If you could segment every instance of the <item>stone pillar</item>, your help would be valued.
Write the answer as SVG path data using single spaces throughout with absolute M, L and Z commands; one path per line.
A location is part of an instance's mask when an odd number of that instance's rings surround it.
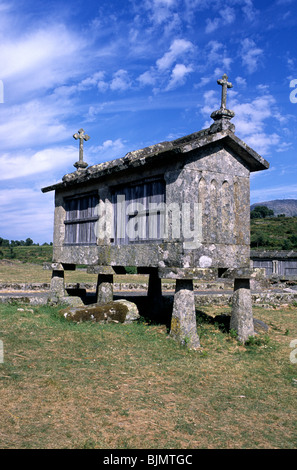
M 150 272 L 149 276 L 148 289 L 148 301 L 152 309 L 154 314 L 159 314 L 162 308 L 162 282 L 160 278 L 158 276 L 158 271 L 159 270 L 155 269 Z
M 238 334 L 238 340 L 243 343 L 247 341 L 250 336 L 254 336 L 254 329 L 252 307 L 252 303 L 250 287 L 250 279 L 234 279 L 234 290 L 232 302 L 232 310 L 230 324 L 230 329 L 236 330 Z
M 199 338 L 197 333 L 196 318 L 193 284 L 193 280 L 183 279 L 176 279 L 176 285 L 172 315 L 170 336 L 190 349 L 198 349 L 200 346 Z
M 98 274 L 96 295 L 97 303 L 101 305 L 113 301 L 113 275 L 107 274 Z
M 50 283 L 51 294 L 58 297 L 58 298 L 66 296 L 65 292 L 64 271 L 65 270 L 53 270 L 52 272 L 51 285 Z

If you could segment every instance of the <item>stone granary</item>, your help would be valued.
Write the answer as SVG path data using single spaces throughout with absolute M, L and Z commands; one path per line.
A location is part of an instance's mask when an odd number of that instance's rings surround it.
M 297 281 L 297 252 L 292 250 L 288 251 L 282 250 L 273 250 L 265 251 L 251 250 L 251 258 L 252 264 L 254 268 L 260 268 L 265 270 L 265 274 L 268 279 L 284 281 Z
M 79 161 L 74 164 L 76 171 L 65 175 L 59 183 L 43 188 L 42 192 L 55 191 L 55 208 L 53 254 L 51 290 L 57 295 L 64 296 L 64 270 L 74 270 L 77 264 L 88 265 L 88 270 L 98 274 L 97 291 L 97 302 L 102 304 L 113 299 L 113 274 L 124 273 L 127 266 L 136 266 L 139 273 L 149 273 L 148 299 L 153 309 L 158 310 L 161 306 L 162 293 L 161 279 L 176 279 L 170 335 L 193 350 L 200 347 L 196 326 L 193 280 L 210 280 L 220 278 L 234 278 L 233 303 L 230 326 L 237 330 L 239 340 L 243 342 L 254 333 L 250 288 L 250 278 L 252 274 L 250 267 L 250 173 L 266 169 L 270 166 L 265 160 L 235 135 L 235 126 L 231 121 L 235 113 L 226 108 L 227 88 L 233 87 L 225 74 L 217 84 L 222 85 L 221 108 L 210 115 L 214 122 L 208 128 L 169 142 L 162 142 L 140 150 L 133 151 L 118 159 L 88 167 L 83 158 L 83 140 L 89 139 L 81 128 L 73 137 L 80 140 L 80 150 Z

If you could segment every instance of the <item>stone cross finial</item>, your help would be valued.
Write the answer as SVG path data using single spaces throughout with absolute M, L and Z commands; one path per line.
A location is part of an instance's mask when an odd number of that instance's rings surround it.
M 218 78 L 217 83 L 222 86 L 221 106 L 221 109 L 226 109 L 227 92 L 227 88 L 231 88 L 233 87 L 232 83 L 228 82 L 228 77 L 225 73 L 222 77 L 222 79 L 219 79 Z
M 222 86 L 221 105 L 220 109 L 215 111 L 211 114 L 211 118 L 216 122 L 210 126 L 210 130 L 212 133 L 217 132 L 224 130 L 229 130 L 233 132 L 235 131 L 235 127 L 233 123 L 230 123 L 230 121 L 235 115 L 234 111 L 230 110 L 226 108 L 227 94 L 227 89 L 233 87 L 232 83 L 228 82 L 228 78 L 226 74 L 224 74 L 221 79 L 217 79 L 217 83 Z
M 83 132 L 85 131 L 81 128 L 78 132 L 73 135 L 73 136 L 77 141 L 79 138 L 79 161 L 74 164 L 74 165 L 77 169 L 81 168 L 85 168 L 89 165 L 87 163 L 83 161 L 83 143 L 84 139 L 86 141 L 90 139 L 90 137 Z

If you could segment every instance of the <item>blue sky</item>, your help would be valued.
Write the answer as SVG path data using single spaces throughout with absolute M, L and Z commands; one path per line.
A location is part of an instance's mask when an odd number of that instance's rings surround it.
M 78 160 L 78 142 L 71 137 L 82 127 L 91 138 L 85 145 L 85 159 L 90 165 L 120 157 L 131 151 L 166 140 L 171 140 L 207 127 L 211 124 L 210 113 L 219 108 L 221 88 L 215 81 L 226 72 L 234 87 L 228 91 L 227 107 L 235 111 L 236 134 L 271 163 L 268 170 L 251 175 L 251 203 L 284 198 L 297 198 L 297 91 L 297 57 L 296 53 L 297 9 L 295 0 L 256 1 L 252 0 L 81 0 L 63 1 L 0 0 L 0 125 L 0 237 L 17 240 L 30 237 L 37 243 L 52 242 L 53 222 L 53 193 L 42 194 L 40 188 L 61 180 L 64 174 L 74 171 L 73 163 Z

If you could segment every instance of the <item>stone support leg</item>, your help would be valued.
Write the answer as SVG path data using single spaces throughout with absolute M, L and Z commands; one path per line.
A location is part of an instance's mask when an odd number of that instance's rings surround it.
M 238 340 L 243 343 L 247 341 L 250 336 L 254 336 L 254 329 L 252 307 L 252 303 L 250 287 L 250 279 L 234 279 L 234 290 L 232 302 L 232 310 L 230 324 L 230 329 L 236 330 L 238 334 Z
M 52 270 L 52 275 L 50 287 L 52 295 L 59 297 L 63 297 L 67 294 L 65 292 L 64 271 L 62 270 Z
M 162 285 L 161 280 L 158 276 L 158 270 L 156 269 L 149 274 L 148 293 L 148 301 L 152 310 L 154 315 L 156 315 L 161 312 L 162 306 Z
M 97 303 L 101 305 L 113 301 L 113 275 L 98 274 L 96 295 Z
M 176 285 L 172 315 L 170 336 L 189 348 L 190 349 L 197 349 L 201 346 L 197 332 L 196 319 L 195 303 L 194 299 L 193 282 L 192 280 L 184 280 L 176 279 Z

